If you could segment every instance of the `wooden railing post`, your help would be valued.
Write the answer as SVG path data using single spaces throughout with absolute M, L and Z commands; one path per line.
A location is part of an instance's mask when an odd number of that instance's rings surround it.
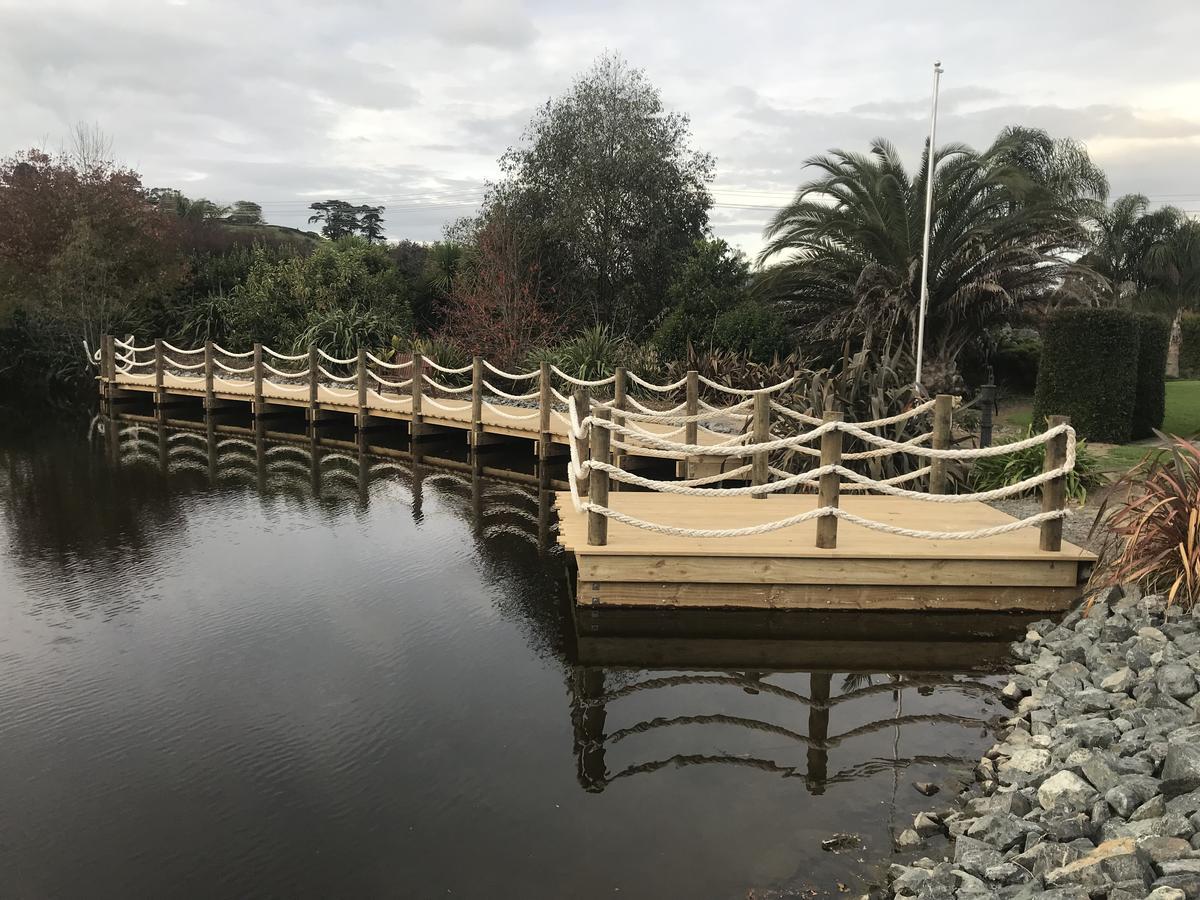
M 480 446 L 483 430 L 482 410 L 483 396 L 483 359 L 479 356 L 473 356 L 472 363 L 471 417 L 472 427 L 471 447 Z
M 165 401 L 165 370 L 163 342 L 161 338 L 155 338 L 154 343 L 155 404 L 161 410 Z
M 690 416 L 696 416 L 699 412 L 699 389 L 698 372 L 690 369 L 686 374 L 685 415 Z M 698 435 L 698 422 L 693 420 L 685 423 L 685 444 L 696 444 Z
M 358 417 L 357 424 L 360 431 L 365 430 L 369 423 L 368 417 L 367 394 L 367 359 L 365 347 L 360 346 L 357 353 L 356 378 L 358 409 Z
M 759 444 L 767 442 L 770 438 L 770 394 L 760 391 L 754 395 L 752 430 L 752 443 Z M 769 451 L 758 451 L 753 454 L 752 463 L 752 484 L 757 485 L 766 485 L 769 480 Z M 768 493 L 750 495 L 758 499 L 768 498 Z
M 1042 486 L 1042 512 L 1051 512 L 1063 509 L 1066 503 L 1065 478 L 1060 476 L 1045 482 Z M 1040 549 L 1044 551 L 1061 551 L 1063 522 L 1062 518 L 1055 518 L 1043 522 L 1040 526 Z M 1045 456 L 1044 471 L 1051 471 L 1063 465 L 1066 459 L 1067 437 L 1065 432 L 1048 439 Z M 1058 426 L 1070 424 L 1069 416 L 1049 416 L 1047 425 L 1052 429 Z
M 619 426 L 624 426 L 626 421 L 625 416 L 621 414 L 627 407 L 628 374 L 626 367 L 616 367 L 614 374 L 613 422 Z M 621 454 L 612 454 L 614 464 L 620 466 L 623 461 Z M 616 482 L 615 489 L 619 491 L 623 489 L 620 482 Z
M 310 421 L 315 422 L 317 417 L 316 413 L 319 394 L 319 361 L 318 350 L 315 345 L 310 345 L 308 357 Z
M 539 440 L 538 451 L 539 459 L 545 460 L 550 456 L 551 434 L 551 419 L 553 398 L 552 387 L 552 371 L 550 362 L 541 362 L 539 369 Z
M 605 427 L 593 426 L 590 443 L 590 459 L 595 462 L 609 463 L 610 449 L 610 431 Z M 591 469 L 589 480 L 589 498 L 592 503 L 607 507 L 609 498 L 609 473 L 596 469 Z M 607 544 L 608 530 L 608 518 L 601 513 L 589 510 L 588 517 L 588 544 L 592 546 L 602 546 Z M 595 411 L 594 418 L 608 420 L 611 412 L 603 407 Z
M 935 399 L 931 445 L 936 450 L 950 449 L 953 411 L 953 395 L 938 394 Z M 929 493 L 934 494 L 945 494 L 947 485 L 947 460 L 934 457 L 931 461 L 929 479 Z
M 573 392 L 574 403 L 580 423 L 590 415 L 590 397 L 581 387 Z M 575 455 L 581 462 L 590 458 L 590 443 L 588 434 L 586 430 L 581 436 L 568 438 L 575 443 Z M 588 496 L 589 480 L 586 475 L 576 480 L 577 491 L 580 496 Z
M 416 437 L 421 430 L 422 414 L 423 380 L 424 376 L 423 365 L 423 354 L 417 352 L 412 354 L 411 379 L 411 414 L 410 437 Z
M 843 433 L 840 429 L 833 429 L 821 436 L 820 461 L 822 467 L 841 464 Z M 839 507 L 840 476 L 836 471 L 820 475 L 817 504 L 818 508 L 832 507 Z M 836 548 L 837 542 L 838 520 L 836 516 L 827 515 L 817 518 L 816 543 L 817 548 L 829 549 Z M 825 422 L 839 422 L 843 420 L 843 413 L 827 410 L 822 417 Z
M 114 336 L 110 334 L 105 334 L 102 339 L 101 370 L 102 378 L 111 381 L 115 379 L 115 340 Z
M 255 416 L 260 416 L 264 413 L 263 388 L 264 375 L 263 362 L 263 351 L 261 342 L 254 342 L 253 347 L 253 412 Z
M 206 340 L 204 346 L 205 403 L 205 409 L 210 410 L 215 407 L 214 382 L 213 342 L 210 340 Z
M 980 427 L 980 447 L 990 447 L 993 439 L 993 421 L 996 398 L 996 385 L 990 382 L 984 385 L 981 390 Z

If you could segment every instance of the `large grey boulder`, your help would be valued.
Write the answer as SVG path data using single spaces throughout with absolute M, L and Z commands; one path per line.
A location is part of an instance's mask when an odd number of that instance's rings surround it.
M 954 862 L 956 866 L 978 876 L 982 876 L 988 868 L 1001 864 L 1004 860 L 1002 854 L 992 846 L 984 842 L 968 836 L 961 836 L 955 840 L 954 855 Z
M 1156 779 L 1146 776 L 1129 776 L 1105 793 L 1105 800 L 1117 815 L 1123 818 L 1127 818 L 1140 806 L 1159 792 L 1159 783 Z
M 1048 885 L 1059 886 L 1072 884 L 1082 886 L 1093 892 L 1106 890 L 1109 884 L 1114 882 L 1139 881 L 1145 886 L 1149 885 L 1154 876 L 1149 857 L 1133 839 L 1117 839 L 1103 842 L 1087 855 L 1047 874 L 1046 879 Z
M 1160 692 L 1177 700 L 1185 700 L 1197 693 L 1198 688 L 1196 678 L 1191 668 L 1183 663 L 1172 663 L 1161 666 L 1156 672 L 1156 683 Z
M 1047 811 L 1053 809 L 1071 811 L 1087 808 L 1096 794 L 1095 788 L 1072 772 L 1064 770 L 1057 773 L 1044 781 L 1038 789 L 1037 795 L 1040 806 Z
M 1162 772 L 1163 792 L 1168 798 L 1200 789 L 1200 744 L 1179 740 L 1168 741 Z

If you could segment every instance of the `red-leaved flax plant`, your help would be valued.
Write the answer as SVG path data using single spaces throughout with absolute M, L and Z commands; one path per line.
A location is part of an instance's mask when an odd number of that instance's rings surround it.
M 1189 608 L 1200 598 L 1200 447 L 1186 439 L 1159 434 L 1166 449 L 1153 451 L 1121 479 L 1102 506 L 1094 528 L 1106 527 L 1108 531 L 1099 564 L 1089 587 L 1094 591 L 1113 586 L 1138 583 L 1147 591 L 1166 593 L 1168 603 L 1180 603 Z

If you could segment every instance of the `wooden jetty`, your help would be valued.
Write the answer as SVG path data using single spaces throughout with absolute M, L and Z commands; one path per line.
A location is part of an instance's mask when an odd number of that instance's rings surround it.
M 174 405 L 199 401 L 210 418 L 229 408 L 248 410 L 259 420 L 283 410 L 302 408 L 312 431 L 340 418 L 362 430 L 401 422 L 412 441 L 461 432 L 474 452 L 512 437 L 532 441 L 540 461 L 568 455 L 567 489 L 558 494 L 559 540 L 577 564 L 577 603 L 585 607 L 1040 611 L 1065 609 L 1079 594 L 1096 556 L 1062 539 L 1066 478 L 1074 464 L 1074 434 L 1065 418 L 1053 417 L 1046 433 L 1008 447 L 955 449 L 951 441 L 954 397 L 941 396 L 887 419 L 854 423 L 829 410 L 819 418 L 778 403 L 790 381 L 762 389 L 734 389 L 691 372 L 674 384 L 655 385 L 621 369 L 602 379 L 582 380 L 545 363 L 532 372 L 509 373 L 478 357 L 464 367 L 446 367 L 419 354 L 408 360 L 384 360 L 364 351 L 342 360 L 316 349 L 288 356 L 258 345 L 235 353 L 211 343 L 185 350 L 160 339 L 146 345 L 106 337 L 99 353 L 101 394 L 109 404 L 152 396 L 161 422 Z M 979 495 L 948 495 L 951 465 L 1042 443 L 1046 448 L 1044 473 L 1017 486 Z M 891 453 L 923 457 L 929 464 L 896 477 L 875 480 L 853 466 Z M 985 502 L 1035 488 L 1042 494 L 1042 512 L 1019 522 Z M 655 479 L 636 472 L 652 459 L 674 462 L 676 480 Z M 886 427 L 911 420 L 930 430 L 897 442 L 883 436 Z M 810 457 L 813 466 L 779 469 L 780 453 Z M 702 398 L 701 385 L 713 394 L 733 395 L 727 405 L 711 405 Z M 684 402 L 660 408 L 678 395 Z M 653 406 L 632 396 L 637 389 Z

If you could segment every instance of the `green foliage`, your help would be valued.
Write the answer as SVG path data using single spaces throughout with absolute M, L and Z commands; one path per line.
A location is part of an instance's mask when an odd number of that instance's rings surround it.
M 577 80 L 566 94 L 550 101 L 535 114 L 518 144 L 499 159 L 503 180 L 491 187 L 485 203 L 484 219 L 500 214 L 516 227 L 539 256 L 545 279 L 569 307 L 560 310 L 569 323 L 607 323 L 636 334 L 660 316 L 671 279 L 696 240 L 703 237 L 712 200 L 707 186 L 713 178 L 714 158 L 692 149 L 689 118 L 664 108 L 660 94 L 640 70 L 631 68 L 617 55 L 605 55 Z
M 1165 374 L 1171 325 L 1165 318 L 1151 313 L 1137 313 L 1134 317 L 1138 332 L 1137 380 L 1131 431 L 1132 438 L 1136 440 L 1153 436 L 1154 431 L 1162 428 L 1165 412 Z
M 1117 309 L 1065 308 L 1050 314 L 1043 332 L 1044 347 L 1039 369 L 1032 422 L 1040 429 L 1049 415 L 1068 415 L 1078 434 L 1094 441 L 1125 443 L 1130 439 L 1138 370 L 1138 339 L 1136 326 L 1129 312 Z
M 975 462 L 970 472 L 970 481 L 973 491 L 987 491 L 1015 484 L 1038 475 L 1044 471 L 1045 461 L 1045 445 L 1039 445 L 1000 456 L 982 457 Z M 1069 499 L 1082 503 L 1086 500 L 1088 492 L 1104 485 L 1107 481 L 1099 460 L 1087 447 L 1085 440 L 1077 441 L 1075 467 L 1065 480 L 1066 495 Z M 1040 492 L 1035 486 L 1021 496 L 1033 496 Z M 1031 426 L 1027 432 L 1027 436 L 1032 436 L 1034 432 Z
M 719 315 L 712 324 L 712 345 L 718 348 L 746 354 L 751 358 L 765 362 L 777 356 L 786 356 L 791 348 L 790 334 L 781 317 L 774 308 L 757 299 L 749 299 Z
M 371 243 L 381 242 L 383 238 L 383 206 L 354 205 L 342 200 L 332 199 L 311 204 L 310 209 L 314 211 L 308 220 L 310 224 L 322 223 L 322 234 L 333 241 L 348 237 L 359 236 Z
M 1091 164 L 1080 145 L 1054 140 L 1039 130 L 1007 128 L 985 152 L 957 144 L 938 148 L 933 190 L 933 223 L 925 359 L 950 377 L 961 350 L 979 340 L 987 327 L 1009 321 L 1042 301 L 1070 269 L 1071 257 L 1086 244 L 1080 216 L 1093 209 L 1106 190 L 1103 175 Z M 800 187 L 795 200 L 779 212 L 766 231 L 767 243 L 759 262 L 778 261 L 764 271 L 758 290 L 782 303 L 812 338 L 857 341 L 874 350 L 893 340 L 915 344 L 919 308 L 926 164 L 910 175 L 894 145 L 877 138 L 868 155 L 837 150 L 807 161 L 818 176 Z
M 536 349 L 527 355 L 525 361 L 530 368 L 535 368 L 543 362 L 550 362 L 574 377 L 584 379 L 597 379 L 607 377 L 619 366 L 627 366 L 632 345 L 625 337 L 617 335 L 605 324 L 586 328 L 573 338 L 554 346 Z
M 253 249 L 253 260 L 244 282 L 233 288 L 228 316 L 230 339 L 242 345 L 257 341 L 275 346 L 306 346 L 310 336 L 329 343 L 319 345 L 331 353 L 351 335 L 359 335 L 377 347 L 386 344 L 390 335 L 406 332 L 411 325 L 405 285 L 386 249 L 357 238 L 348 238 L 320 245 L 308 258 L 272 258 L 262 247 Z
M 749 265 L 743 254 L 732 249 L 724 240 L 696 240 L 687 258 L 680 267 L 667 291 L 669 311 L 660 322 L 651 340 L 658 352 L 667 359 L 684 359 L 689 345 L 743 350 L 742 341 L 728 346 L 715 338 L 716 319 L 746 302 L 749 279 Z M 730 321 L 726 327 L 726 334 L 733 332 L 737 341 L 738 322 Z
M 1200 313 L 1185 312 L 1181 318 L 1181 341 L 1179 359 L 1180 374 L 1187 377 L 1200 377 Z

